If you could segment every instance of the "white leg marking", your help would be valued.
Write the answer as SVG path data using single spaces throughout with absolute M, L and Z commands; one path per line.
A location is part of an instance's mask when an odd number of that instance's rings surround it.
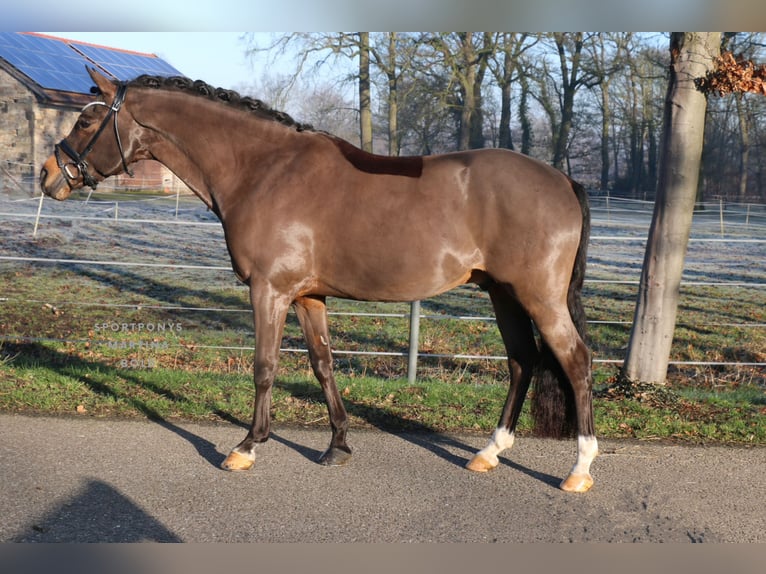
M 485 448 L 478 452 L 476 456 L 482 456 L 491 463 L 494 468 L 499 462 L 497 455 L 504 450 L 509 449 L 514 445 L 514 433 L 509 431 L 503 427 L 498 427 L 495 430 L 488 444 Z
M 578 455 L 574 466 L 570 474 L 575 475 L 585 475 L 589 474 L 590 467 L 592 462 L 598 454 L 598 446 L 596 437 L 592 436 L 578 435 Z

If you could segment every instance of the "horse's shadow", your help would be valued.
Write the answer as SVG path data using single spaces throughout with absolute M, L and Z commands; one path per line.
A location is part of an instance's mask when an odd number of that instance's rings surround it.
M 276 432 L 272 431 L 270 434 L 269 439 L 284 445 L 310 461 L 317 462 L 323 451 L 297 443 L 288 439 Z
M 126 400 L 149 420 L 182 438 L 194 447 L 201 458 L 218 469 L 228 453 L 221 453 L 213 442 L 166 419 L 140 398 L 121 395 L 107 382 L 118 375 L 134 384 L 178 402 L 188 400 L 168 390 L 157 386 L 123 369 L 119 370 L 103 362 L 67 354 L 33 342 L 25 343 L 5 344 L 5 351 L 14 355 L 14 361 L 42 363 L 71 377 L 75 372 L 88 372 L 88 376 L 77 377 L 79 381 L 95 393 L 117 400 Z M 383 408 L 355 402 L 344 396 L 344 402 L 348 413 L 361 419 L 379 431 L 392 434 L 438 457 L 452 465 L 463 468 L 477 449 L 455 437 L 441 432 L 426 424 L 404 418 Z M 289 448 L 312 462 L 316 462 L 323 451 L 291 441 L 278 432 L 272 432 L 269 438 Z M 502 464 L 556 488 L 560 479 L 547 474 L 535 471 L 505 458 L 501 458 Z M 249 429 L 249 424 L 221 409 L 210 405 L 210 412 L 220 419 L 243 429 Z M 305 397 L 307 387 L 306 383 L 294 384 L 277 383 L 296 397 Z
M 381 432 L 394 434 L 401 439 L 413 444 L 451 464 L 462 469 L 478 449 L 467 444 L 455 436 L 443 433 L 426 424 L 404 418 L 383 408 L 355 402 L 344 396 L 344 404 L 348 413 L 361 419 Z M 558 488 L 561 478 L 534 470 L 504 457 L 500 457 L 501 464 L 554 488 Z M 310 460 L 317 461 L 322 451 L 299 445 L 282 437 L 277 433 L 272 432 L 270 437 Z M 280 385 L 297 398 L 305 398 L 307 393 L 305 383 L 284 384 Z M 244 427 L 248 427 L 244 423 L 240 423 Z
M 164 388 L 160 388 L 125 369 L 118 369 L 104 362 L 71 355 L 46 347 L 36 342 L 29 343 L 4 343 L 4 350 L 13 357 L 16 364 L 29 363 L 44 364 L 50 369 L 72 377 L 74 373 L 88 372 L 88 376 L 77 376 L 77 380 L 96 394 L 116 400 L 126 401 L 149 420 L 184 439 L 192 445 L 203 459 L 215 466 L 219 466 L 226 456 L 220 453 L 212 442 L 166 419 L 144 401 L 136 397 L 125 396 L 116 391 L 109 382 L 118 376 L 131 383 L 175 401 L 182 402 L 186 399 Z M 221 419 L 238 424 L 242 424 L 226 412 L 213 408 L 212 412 Z

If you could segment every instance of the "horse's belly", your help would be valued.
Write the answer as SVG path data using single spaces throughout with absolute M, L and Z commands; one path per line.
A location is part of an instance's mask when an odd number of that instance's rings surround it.
M 334 269 L 334 273 L 330 274 L 322 282 L 346 297 L 362 300 L 389 301 L 414 301 L 434 296 L 469 281 L 475 271 L 482 269 L 482 262 L 477 249 L 470 252 L 459 252 L 451 250 L 445 250 L 440 253 L 429 257 L 423 253 L 413 252 L 381 255 L 378 259 L 368 258 L 361 261 L 351 258 Z

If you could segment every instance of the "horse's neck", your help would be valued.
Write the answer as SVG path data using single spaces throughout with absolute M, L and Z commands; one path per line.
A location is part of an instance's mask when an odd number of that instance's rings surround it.
M 205 176 L 204 171 L 190 156 L 183 152 L 171 141 L 167 139 L 160 139 L 152 148 L 152 156 L 170 170 L 180 179 L 211 209 L 217 212 L 217 202 L 214 196 L 214 190 Z
M 221 217 L 226 205 L 232 203 L 228 197 L 243 179 L 242 166 L 247 164 L 249 180 L 259 179 L 254 170 L 268 168 L 270 161 L 258 161 L 258 156 L 264 158 L 285 146 L 280 143 L 289 138 L 290 130 L 269 119 L 261 119 L 233 109 L 227 109 L 224 105 L 190 96 L 179 102 L 181 94 L 171 94 L 171 98 L 160 95 L 160 102 L 147 107 L 147 117 L 137 119 L 154 133 L 151 155 L 166 166 L 212 209 Z M 248 153 L 248 161 L 238 156 Z M 215 121 L 207 121 L 214 114 Z

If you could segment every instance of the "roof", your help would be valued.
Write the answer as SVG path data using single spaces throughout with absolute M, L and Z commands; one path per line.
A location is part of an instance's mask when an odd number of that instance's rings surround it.
M 91 96 L 90 89 L 94 84 L 86 70 L 86 66 L 94 67 L 109 77 L 119 80 L 130 80 L 142 74 L 165 76 L 184 76 L 179 71 L 156 55 L 118 49 L 35 33 L 0 32 L 0 66 L 22 82 L 41 99 L 64 103 L 76 103 L 81 100 L 81 95 Z

